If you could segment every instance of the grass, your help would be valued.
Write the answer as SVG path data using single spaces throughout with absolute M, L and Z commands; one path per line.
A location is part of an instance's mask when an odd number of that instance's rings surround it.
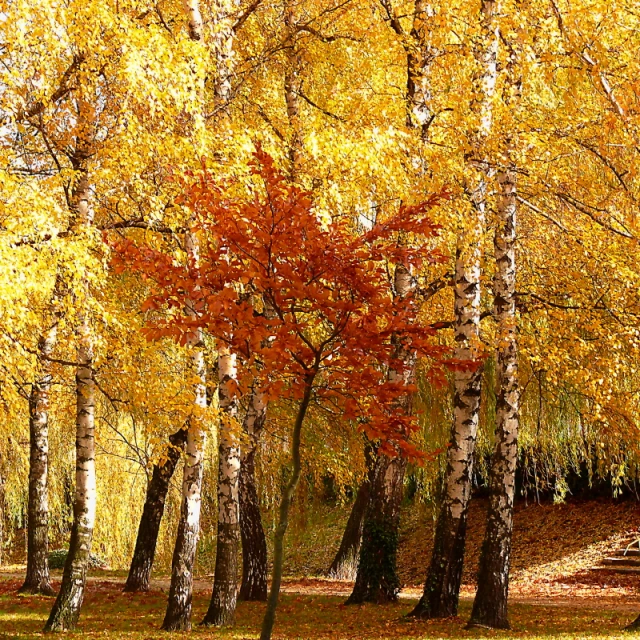
M 537 605 L 516 603 L 511 606 L 512 631 L 464 630 L 470 607 L 469 601 L 461 603 L 460 617 L 444 621 L 417 622 L 402 618 L 415 601 L 402 599 L 398 604 L 383 606 L 368 605 L 345 607 L 343 597 L 323 595 L 286 593 L 282 597 L 274 637 L 280 640 L 411 640 L 421 638 L 525 638 L 529 640 L 557 638 L 640 638 L 640 634 L 620 631 L 635 617 L 634 611 L 600 607 Z M 160 591 L 143 594 L 126 594 L 121 592 L 121 586 L 112 582 L 91 582 L 88 589 L 78 630 L 70 635 L 74 638 L 101 638 L 135 640 L 181 638 L 252 639 L 257 637 L 264 608 L 263 604 L 239 603 L 235 628 L 220 630 L 197 627 L 190 633 L 168 634 L 159 630 L 166 603 L 166 594 Z M 42 637 L 41 630 L 53 601 L 49 598 L 16 595 L 17 581 L 2 580 L 0 587 L 0 639 L 31 640 Z M 209 593 L 203 591 L 195 593 L 193 621 L 198 622 L 203 616 L 208 605 Z
M 415 601 L 408 598 L 390 606 L 344 607 L 348 585 L 318 580 L 329 565 L 340 539 L 349 509 L 310 507 L 295 512 L 288 542 L 287 568 L 290 578 L 278 614 L 274 640 L 398 640 L 461 638 L 541 639 L 564 638 L 640 639 L 640 633 L 626 633 L 621 630 L 640 613 L 640 575 L 624 575 L 611 572 L 588 572 L 588 568 L 636 535 L 640 504 L 629 501 L 570 501 L 563 505 L 517 505 L 515 521 L 512 594 L 516 600 L 510 605 L 512 631 L 464 630 L 474 589 L 473 582 L 485 517 L 483 500 L 474 500 L 470 514 L 462 603 L 459 618 L 444 621 L 418 622 L 403 619 Z M 264 609 L 262 604 L 240 603 L 234 629 L 214 630 L 197 627 L 189 634 L 169 634 L 159 631 L 166 604 L 167 577 L 153 582 L 156 590 L 148 594 L 125 594 L 120 591 L 127 571 L 102 571 L 93 569 L 78 629 L 68 637 L 140 640 L 180 638 L 239 640 L 257 639 Z M 41 631 L 53 602 L 48 598 L 16 595 L 25 566 L 15 565 L 0 572 L 0 638 L 30 640 L 43 637 Z M 428 507 L 414 504 L 404 512 L 399 559 L 400 576 L 405 585 L 420 585 L 424 577 L 424 562 L 431 555 L 432 519 Z M 207 609 L 210 595 L 209 580 L 201 576 L 196 583 L 193 621 L 198 624 Z M 414 597 L 420 589 L 406 589 Z M 60 573 L 54 571 L 54 580 L 59 581 Z

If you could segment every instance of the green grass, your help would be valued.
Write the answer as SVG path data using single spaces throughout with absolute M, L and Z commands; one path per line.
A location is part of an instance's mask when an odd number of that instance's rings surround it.
M 511 608 L 512 631 L 465 630 L 464 625 L 469 613 L 470 604 L 463 601 L 459 618 L 443 621 L 419 622 L 406 620 L 402 617 L 414 604 L 408 600 L 389 606 L 344 606 L 344 598 L 333 596 L 284 594 L 279 609 L 274 640 L 351 640 L 441 638 L 524 638 L 528 639 L 573 638 L 640 638 L 640 634 L 622 632 L 621 628 L 635 617 L 633 612 L 614 609 L 513 604 Z M 253 639 L 257 637 L 264 608 L 263 604 L 241 603 L 238 608 L 236 625 L 233 629 L 215 630 L 195 626 L 191 633 L 167 634 L 159 630 L 166 603 L 166 594 L 161 592 L 145 594 L 123 594 L 118 585 L 111 583 L 91 583 L 88 589 L 78 630 L 70 637 L 139 640 L 179 638 Z M 0 638 L 30 640 L 43 637 L 41 631 L 53 599 L 33 596 L 18 596 L 15 592 L 16 585 L 5 580 L 1 583 L 0 608 Z M 194 597 L 194 622 L 201 620 L 208 605 L 209 593 L 199 592 Z

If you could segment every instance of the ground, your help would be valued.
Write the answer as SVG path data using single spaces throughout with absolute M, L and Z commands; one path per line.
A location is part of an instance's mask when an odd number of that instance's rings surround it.
M 458 618 L 435 622 L 406 621 L 403 616 L 415 602 L 415 598 L 402 598 L 398 604 L 387 606 L 344 606 L 344 596 L 326 595 L 326 591 L 345 590 L 345 584 L 307 582 L 289 583 L 279 609 L 274 640 L 345 640 L 443 638 L 526 638 L 530 640 L 546 638 L 640 638 L 640 634 L 623 633 L 620 629 L 634 618 L 640 602 L 615 602 L 608 599 L 599 603 L 597 598 L 579 603 L 564 599 L 537 602 L 533 599 L 515 601 L 511 608 L 512 631 L 504 632 L 463 629 L 470 610 L 470 599 L 464 598 Z M 157 589 L 147 594 L 126 594 L 121 591 L 122 581 L 98 579 L 91 580 L 85 601 L 79 631 L 72 637 L 143 640 L 190 637 L 246 640 L 257 638 L 264 604 L 240 603 L 238 610 L 236 627 L 229 630 L 209 630 L 198 627 L 190 634 L 167 634 L 158 630 L 166 602 L 166 593 Z M 15 595 L 20 581 L 3 576 L 0 586 L 0 638 L 27 640 L 42 637 L 41 630 L 52 602 L 49 598 Z M 209 592 L 198 588 L 194 600 L 194 621 L 202 619 L 208 605 Z
M 288 640 L 335 640 L 473 638 L 477 637 L 516 638 L 640 638 L 640 634 L 626 633 L 620 630 L 640 613 L 640 576 L 592 571 L 588 569 L 636 533 L 640 517 L 640 506 L 635 502 L 591 501 L 541 505 L 519 505 L 516 514 L 516 533 L 514 543 L 514 575 L 510 605 L 512 632 L 465 630 L 474 591 L 473 578 L 482 537 L 483 501 L 477 500 L 470 514 L 468 556 L 459 618 L 438 622 L 414 622 L 403 618 L 419 596 L 425 559 L 430 553 L 431 523 L 427 506 L 419 510 L 414 505 L 405 511 L 399 565 L 405 586 L 399 603 L 389 606 L 343 606 L 351 583 L 302 576 L 316 576 L 328 565 L 338 543 L 346 515 L 340 510 L 321 507 L 298 512 L 291 533 L 288 562 L 290 578 L 286 581 L 273 639 Z M 196 627 L 191 634 L 166 634 L 158 630 L 165 610 L 168 578 L 156 576 L 149 594 L 126 594 L 121 591 L 125 575 L 122 571 L 94 571 L 89 581 L 78 633 L 72 637 L 147 640 L 154 638 L 189 637 L 245 640 L 258 637 L 264 604 L 240 603 L 236 626 L 230 630 L 208 630 Z M 0 639 L 37 639 L 53 602 L 47 598 L 16 595 L 23 569 L 17 565 L 0 571 Z M 194 619 L 196 623 L 204 616 L 210 595 L 210 578 L 203 575 L 195 582 Z

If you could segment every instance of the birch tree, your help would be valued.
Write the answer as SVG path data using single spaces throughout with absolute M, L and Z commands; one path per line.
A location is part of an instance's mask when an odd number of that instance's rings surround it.
M 432 238 L 434 229 L 425 212 L 439 200 L 436 196 L 420 206 L 404 207 L 386 223 L 378 225 L 363 237 L 353 237 L 344 223 L 333 223 L 328 231 L 315 213 L 309 195 L 288 183 L 269 157 L 258 151 L 255 172 L 261 176 L 267 193 L 250 203 L 220 201 L 217 191 L 196 187 L 188 197 L 201 216 L 209 238 L 208 255 L 197 273 L 174 265 L 171 258 L 147 247 L 124 242 L 117 247 L 121 268 L 142 270 L 152 276 L 162 290 L 146 304 L 159 309 L 183 297 L 185 282 L 201 283 L 187 289 L 190 300 L 196 295 L 202 302 L 201 324 L 242 357 L 238 362 L 261 362 L 263 369 L 248 368 L 245 375 L 262 380 L 267 390 L 288 394 L 296 403 L 296 416 L 292 431 L 291 464 L 282 497 L 274 543 L 274 569 L 260 638 L 271 638 L 283 572 L 284 544 L 290 508 L 301 470 L 301 435 L 312 395 L 327 395 L 345 406 L 348 415 L 368 417 L 360 423 L 367 436 L 379 440 L 380 454 L 416 455 L 408 439 L 416 424 L 397 399 L 407 395 L 407 387 L 402 380 L 390 380 L 381 370 L 393 362 L 398 369 L 397 348 L 390 336 L 406 337 L 414 350 L 436 361 L 446 351 L 431 343 L 432 329 L 417 326 L 413 305 L 398 305 L 389 295 L 385 259 L 396 255 L 395 231 L 400 230 Z M 241 273 L 250 281 L 257 295 L 268 299 L 275 316 L 272 320 L 254 312 L 252 301 L 240 300 L 227 283 L 236 282 Z M 148 328 L 150 338 L 183 335 L 182 320 L 176 317 Z M 429 252 L 423 243 L 402 254 L 408 265 L 422 260 Z M 239 230 L 236 224 L 239 215 L 252 228 Z
M 240 548 L 240 499 L 239 490 L 241 458 L 238 411 L 236 355 L 223 345 L 218 352 L 219 381 L 218 386 L 220 416 L 218 438 L 218 516 L 216 550 L 216 561 L 211 602 L 202 623 L 207 626 L 220 626 L 233 624 L 237 602 L 238 560 Z M 223 0 L 215 5 L 215 32 L 213 36 L 213 50 L 216 67 L 215 93 L 216 123 L 221 128 L 220 135 L 223 140 L 228 138 L 229 113 L 234 65 L 234 42 L 235 34 L 233 22 L 239 6 L 238 0 Z
M 49 441 L 49 397 L 52 381 L 51 364 L 49 360 L 52 356 L 56 342 L 61 311 L 59 296 L 54 295 L 49 329 L 41 335 L 38 344 L 38 359 L 40 368 L 37 380 L 33 382 L 29 398 L 29 416 L 30 446 L 27 557 L 27 568 L 25 581 L 19 591 L 23 593 L 41 593 L 45 595 L 55 595 L 54 591 L 50 584 L 48 557 L 49 552 L 48 537 L 48 491 Z M 61 286 L 57 279 L 56 286 Z
M 63 631 L 76 627 L 84 596 L 96 511 L 95 430 L 95 385 L 93 364 L 94 346 L 93 332 L 89 315 L 89 287 L 85 274 L 80 292 L 77 334 L 76 409 L 76 465 L 73 527 L 60 590 L 45 626 L 45 631 Z M 82 92 L 76 97 L 77 141 L 71 160 L 75 175 L 70 191 L 70 210 L 72 225 L 75 233 L 81 236 L 90 234 L 93 222 L 88 162 L 93 146 L 91 137 L 95 124 L 95 108 L 88 102 L 89 98 Z
M 470 135 L 472 152 L 468 167 L 474 178 L 466 184 L 470 207 L 469 220 L 459 232 L 456 248 L 455 275 L 455 318 L 454 322 L 455 358 L 465 362 L 477 361 L 482 352 L 480 337 L 480 311 L 481 293 L 480 284 L 482 245 L 490 164 L 484 154 L 483 143 L 491 131 L 492 119 L 492 102 L 496 84 L 498 37 L 496 22 L 497 4 L 494 0 L 481 0 L 479 16 L 479 32 L 474 47 L 476 70 L 474 81 L 475 94 L 471 107 L 476 117 L 477 130 Z M 458 369 L 455 375 L 454 423 L 447 453 L 444 494 L 436 529 L 434 548 L 422 598 L 410 615 L 417 617 L 426 618 L 449 617 L 457 613 L 458 602 L 464 555 L 467 511 L 470 498 L 474 451 L 479 417 L 481 374 L 480 367 Z
M 494 282 L 494 315 L 496 322 L 496 443 L 491 465 L 489 481 L 490 496 L 484 542 L 482 548 L 478 576 L 478 587 L 469 624 L 497 628 L 509 628 L 507 609 L 511 547 L 515 493 L 515 477 L 518 454 L 517 442 L 519 426 L 520 385 L 518 378 L 518 324 L 516 310 L 516 285 L 517 265 L 516 250 L 517 228 L 517 205 L 516 168 L 512 158 L 515 144 L 514 137 L 510 136 L 505 142 L 505 165 L 498 172 L 497 221 L 494 237 L 494 252 L 496 267 Z M 516 45 L 511 45 L 506 71 L 507 77 L 503 99 L 507 107 L 516 108 L 521 88 Z
M 207 434 L 203 418 L 207 406 L 205 354 L 202 328 L 197 328 L 187 337 L 188 359 L 194 381 L 194 410 L 188 423 L 182 489 L 182 502 L 178 530 L 172 560 L 171 581 L 166 612 L 161 628 L 168 631 L 191 629 L 193 575 L 197 544 L 200 532 L 200 520 L 205 451 Z M 187 15 L 189 39 L 199 42 L 203 39 L 203 22 L 198 0 L 183 0 Z M 186 252 L 188 261 L 197 266 L 200 258 L 200 242 L 196 234 L 189 229 L 185 235 Z M 191 301 L 187 300 L 185 305 L 188 317 L 195 318 L 196 314 Z M 198 96 L 200 101 L 204 101 L 203 88 L 199 87 Z M 196 117 L 202 118 L 203 103 Z M 201 123 L 196 122 L 196 137 Z M 196 142 L 197 149 L 202 145 Z

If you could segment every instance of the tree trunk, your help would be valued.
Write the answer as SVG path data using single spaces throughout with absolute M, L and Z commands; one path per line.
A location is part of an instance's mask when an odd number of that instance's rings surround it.
M 186 457 L 183 474 L 182 497 L 180 517 L 172 561 L 172 573 L 168 601 L 162 628 L 168 631 L 187 631 L 191 629 L 193 575 L 197 545 L 199 536 L 204 454 L 206 445 L 206 432 L 203 427 L 201 413 L 207 407 L 206 378 L 206 369 L 203 348 L 203 331 L 198 329 L 188 342 L 192 370 L 197 379 L 194 388 L 194 413 L 190 418 L 186 443 Z M 204 37 L 202 17 L 199 6 L 199 0 L 183 0 L 183 5 L 188 17 L 189 37 L 194 41 L 202 41 Z M 194 233 L 188 232 L 186 236 L 186 247 L 189 260 L 197 266 L 199 259 L 199 247 L 198 240 Z M 195 311 L 189 310 L 188 314 L 195 317 Z M 203 99 L 201 87 L 200 99 Z M 198 140 L 197 148 L 202 143 Z
M 341 542 L 340 546 L 328 571 L 328 577 L 339 580 L 353 580 L 357 571 L 357 564 L 359 555 L 366 512 L 371 492 L 371 485 L 369 479 L 365 478 L 359 486 Z
M 57 336 L 59 317 L 55 312 L 54 322 L 47 332 L 41 336 L 38 346 L 39 356 L 39 379 L 32 385 L 29 401 L 30 453 L 28 513 L 27 568 L 25 581 L 19 591 L 21 593 L 42 594 L 51 596 L 55 594 L 50 582 L 48 559 L 48 441 L 48 416 L 50 387 L 52 381 L 49 358 L 53 351 Z
M 255 457 L 258 439 L 266 419 L 267 405 L 263 394 L 253 388 L 243 424 L 243 429 L 249 440 L 243 451 L 240 473 L 239 495 L 240 499 L 240 529 L 242 545 L 243 569 L 239 598 L 246 601 L 265 601 L 267 597 L 267 545 L 261 517 L 255 475 Z
M 517 460 L 517 442 L 519 423 L 519 404 L 517 322 L 515 298 L 516 288 L 516 220 L 517 216 L 516 175 L 514 168 L 510 167 L 499 175 L 498 221 L 494 242 L 496 263 L 494 313 L 497 325 L 496 339 L 497 381 L 496 426 L 496 447 L 493 455 L 490 474 L 490 497 L 487 524 L 480 560 L 477 591 L 469 625 L 506 629 L 510 628 L 507 609 L 508 601 L 509 575 L 515 491 L 515 475 Z
M 302 55 L 298 42 L 298 35 L 299 31 L 295 15 L 295 9 L 296 3 L 291 0 L 286 0 L 284 8 L 284 21 L 288 36 L 289 45 L 286 49 L 286 65 L 284 73 L 284 94 L 288 120 L 291 131 L 288 142 L 289 176 L 292 182 L 296 181 L 299 176 L 303 149 L 303 140 L 301 131 L 300 112 L 300 93 L 302 89 L 302 79 L 301 75 Z
M 421 599 L 410 615 L 422 618 L 437 618 L 455 616 L 457 612 L 464 557 L 468 505 L 471 494 L 472 473 L 481 395 L 481 369 L 477 367 L 465 370 L 458 370 L 455 375 L 454 420 L 447 456 L 444 495 L 437 523 L 432 558 Z M 455 287 L 455 359 L 472 362 L 480 357 L 480 276 L 489 164 L 482 154 L 482 144 L 492 127 L 492 99 L 496 84 L 498 35 L 493 20 L 496 3 L 492 0 L 481 0 L 481 35 L 474 50 L 478 71 L 474 79 L 476 91 L 472 109 L 479 118 L 479 129 L 470 137 L 474 156 L 469 158 L 469 170 L 474 176 L 475 184 L 467 186 L 473 214 L 458 238 L 456 252 Z
M 218 469 L 218 519 L 216 559 L 212 597 L 209 608 L 202 624 L 209 626 L 220 626 L 233 624 L 236 610 L 238 587 L 237 583 L 240 540 L 239 487 L 240 465 L 240 449 L 237 429 L 238 425 L 237 416 L 238 407 L 235 385 L 237 375 L 234 355 L 226 349 L 219 352 L 219 390 L 220 418 Z
M 361 545 L 365 517 L 371 494 L 371 488 L 375 472 L 375 457 L 372 445 L 367 443 L 365 450 L 367 473 L 359 488 L 337 553 L 329 569 L 328 574 L 330 578 L 352 580 L 357 572 L 357 566 Z
M 397 574 L 397 554 L 400 507 L 403 495 L 403 483 L 407 460 L 400 458 L 390 458 L 383 454 L 379 454 L 376 459 L 370 497 L 365 518 L 356 580 L 353 591 L 346 604 L 358 604 L 364 602 L 384 603 L 396 601 L 400 590 L 400 583 Z
M 225 116 L 232 97 L 232 80 L 235 66 L 234 55 L 235 32 L 234 24 L 240 4 L 239 0 L 228 0 L 224 2 L 214 2 L 216 28 L 212 35 L 213 50 L 216 62 L 216 77 L 214 87 L 214 97 L 216 109 L 222 111 Z
M 635 631 L 640 629 L 640 614 L 635 620 L 624 628 L 625 631 Z
M 407 112 L 407 125 L 411 128 L 419 128 L 421 137 L 424 142 L 429 142 L 429 129 L 437 114 L 433 111 L 432 102 L 432 95 L 429 75 L 432 63 L 439 55 L 439 51 L 431 44 L 430 37 L 432 30 L 429 20 L 435 15 L 430 0 L 415 0 L 412 29 L 410 33 L 414 46 L 407 48 L 407 86 L 406 90 Z M 396 19 L 393 23 L 399 26 L 401 22 Z
M 206 444 L 206 433 L 202 420 L 202 413 L 207 408 L 206 385 L 206 371 L 203 347 L 203 338 L 202 331 L 198 329 L 189 341 L 191 367 L 197 381 L 194 387 L 194 412 L 190 419 L 187 435 L 180 518 L 172 562 L 172 573 L 167 608 L 162 626 L 163 630 L 191 630 L 191 621 L 193 574 L 197 544 L 200 528 L 200 518 L 204 455 Z M 199 256 L 198 240 L 193 233 L 187 233 L 186 238 L 187 254 L 192 261 L 197 264 Z
M 403 496 L 403 488 L 406 461 L 403 457 L 392 458 L 378 453 L 371 483 L 371 494 L 365 518 L 356 580 L 353 591 L 346 603 L 351 604 L 365 602 L 382 603 L 396 601 L 401 587 L 397 574 L 397 552 L 400 509 Z M 397 336 L 393 336 L 395 364 L 389 367 L 388 378 L 390 382 L 408 384 L 414 379 L 416 353 Z M 394 273 L 393 294 L 397 299 L 407 298 L 413 288 L 413 279 L 408 269 L 402 265 L 397 265 Z M 412 409 L 412 397 L 406 394 L 399 402 L 405 415 L 409 415 Z
M 83 600 L 96 512 L 95 433 L 95 385 L 93 367 L 93 337 L 86 309 L 86 299 L 78 302 L 83 308 L 79 318 L 77 360 L 79 364 L 76 370 L 76 477 L 74 508 L 74 517 L 68 554 L 65 564 L 61 586 L 44 631 L 66 631 L 74 628 L 78 621 Z M 80 160 L 73 167 L 79 175 L 72 191 L 71 211 L 73 223 L 89 228 L 93 221 L 93 213 L 90 206 L 90 188 L 86 169 L 80 162 L 88 156 L 87 148 L 76 150 L 76 155 Z M 87 282 L 85 280 L 85 296 L 89 295 Z
M 179 523 L 172 563 L 172 573 L 167 608 L 162 626 L 163 631 L 188 631 L 191 627 L 193 572 L 197 543 L 199 535 L 203 463 L 206 435 L 199 420 L 195 419 L 189 427 L 187 435 L 186 454 L 183 483 L 183 496 Z
M 279 511 L 279 518 L 274 537 L 274 555 L 271 586 L 267 602 L 266 610 L 261 629 L 260 640 L 270 640 L 273 629 L 278 602 L 283 570 L 284 556 L 284 539 L 288 525 L 289 512 L 301 472 L 301 466 L 300 449 L 302 428 L 311 397 L 316 371 L 306 378 L 304 394 L 299 407 L 292 435 L 291 454 L 292 465 L 290 478 L 284 490 Z
M 135 548 L 127 580 L 123 591 L 128 592 L 145 592 L 149 590 L 149 581 L 155 555 L 157 540 L 165 506 L 166 497 L 171 479 L 181 455 L 184 450 L 187 438 L 187 429 L 180 429 L 169 437 L 169 447 L 162 462 L 156 463 L 153 468 L 152 476 L 147 488 L 146 499 L 140 521 Z

